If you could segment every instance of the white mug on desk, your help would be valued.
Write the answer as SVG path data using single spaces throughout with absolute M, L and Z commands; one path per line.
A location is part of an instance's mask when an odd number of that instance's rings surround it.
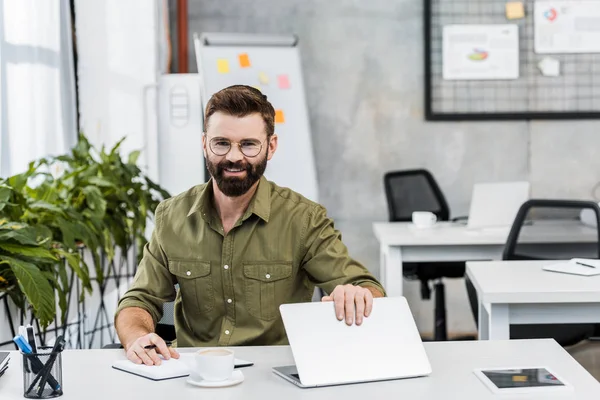
M 437 221 L 437 217 L 434 213 L 426 211 L 418 211 L 412 213 L 412 221 L 415 226 L 419 228 L 425 228 L 433 226 Z
M 206 381 L 224 381 L 231 378 L 234 370 L 235 361 L 233 351 L 225 349 L 215 348 L 217 349 L 207 349 L 198 351 L 195 355 L 196 361 L 196 367 L 195 372 L 200 378 Z

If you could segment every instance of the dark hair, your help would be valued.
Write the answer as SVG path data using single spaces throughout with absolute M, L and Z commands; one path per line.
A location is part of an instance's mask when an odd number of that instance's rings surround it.
M 255 113 L 259 113 L 264 121 L 267 135 L 268 138 L 274 134 L 274 125 L 275 111 L 271 103 L 267 100 L 267 96 L 262 94 L 260 91 L 252 87 L 244 85 L 233 85 L 217 92 L 211 97 L 207 104 L 204 117 L 205 123 L 205 131 L 208 131 L 209 119 L 215 112 L 221 112 L 238 117 L 243 117 Z

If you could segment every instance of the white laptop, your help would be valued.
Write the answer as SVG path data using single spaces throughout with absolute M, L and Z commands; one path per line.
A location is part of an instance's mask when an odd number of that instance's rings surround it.
M 509 229 L 512 225 L 519 209 L 530 197 L 530 182 L 500 182 L 498 183 L 482 183 L 474 185 L 468 219 L 468 228 L 472 229 L 491 228 L 504 228 Z
M 374 298 L 372 315 L 366 318 L 361 326 L 347 326 L 345 322 L 336 320 L 333 302 L 317 303 L 286 304 L 279 306 L 296 365 L 274 367 L 273 372 L 296 385 L 303 388 L 349 384 L 425 376 L 431 374 L 431 366 L 415 323 L 405 297 Z

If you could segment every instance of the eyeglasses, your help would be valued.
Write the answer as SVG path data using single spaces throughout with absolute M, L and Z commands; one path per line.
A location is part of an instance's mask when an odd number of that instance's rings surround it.
M 264 142 L 257 139 L 244 139 L 239 142 L 233 142 L 229 139 L 217 137 L 209 140 L 209 148 L 215 155 L 220 156 L 224 156 L 230 152 L 232 144 L 236 144 L 243 155 L 247 157 L 255 157 L 261 152 L 263 143 Z

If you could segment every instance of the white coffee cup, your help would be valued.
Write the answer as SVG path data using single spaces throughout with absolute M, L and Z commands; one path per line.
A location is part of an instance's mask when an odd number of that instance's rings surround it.
M 212 348 L 210 349 L 204 349 L 195 353 L 196 367 L 195 372 L 198 377 L 206 381 L 224 381 L 231 378 L 234 370 L 235 362 L 233 351 L 219 348 Z
M 414 225 L 420 228 L 424 228 L 433 226 L 437 221 L 437 217 L 434 213 L 426 211 L 418 211 L 412 213 L 412 221 Z

